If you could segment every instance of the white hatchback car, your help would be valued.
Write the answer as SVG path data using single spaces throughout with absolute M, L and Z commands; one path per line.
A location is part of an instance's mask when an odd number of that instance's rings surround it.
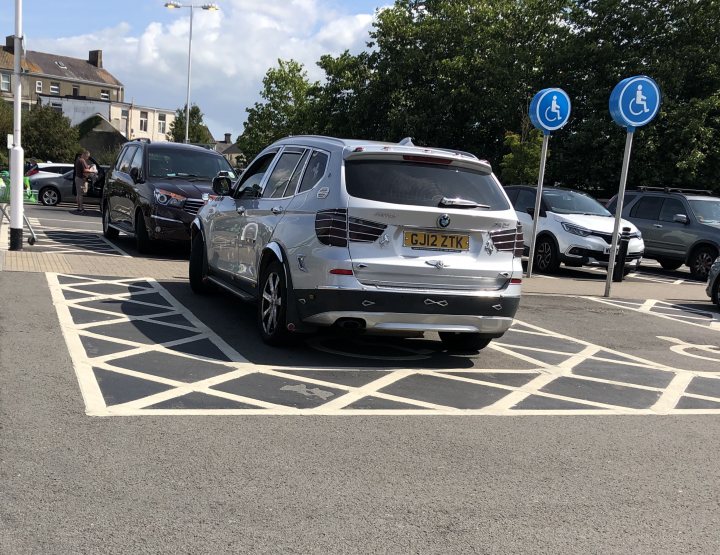
M 259 154 L 234 184 L 224 177 L 216 177 L 212 187 L 217 197 L 209 199 L 191 226 L 190 285 L 200 294 L 215 286 L 258 303 L 258 325 L 264 342 L 280 345 L 290 339 L 292 332 L 309 331 L 321 325 L 361 331 L 438 332 L 448 349 L 481 349 L 508 330 L 520 303 L 523 235 L 515 213 L 488 163 L 464 152 L 414 146 L 411 142 L 385 143 L 312 136 L 296 136 L 277 141 Z
M 552 273 L 558 270 L 560 263 L 570 266 L 608 266 L 611 243 L 615 220 L 611 213 L 598 202 L 587 194 L 577 191 L 552 187 L 544 187 L 542 195 L 534 260 L 533 266 L 538 272 Z M 529 251 L 537 189 L 531 186 L 509 185 L 505 189 L 516 211 L 518 219 L 525 229 L 525 247 Z M 642 235 L 635 225 L 625 220 L 621 220 L 621 228 L 629 228 L 629 241 L 624 273 L 628 273 L 639 266 L 644 250 Z

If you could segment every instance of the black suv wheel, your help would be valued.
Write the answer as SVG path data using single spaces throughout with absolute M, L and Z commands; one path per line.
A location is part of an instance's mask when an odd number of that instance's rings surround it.
M 692 276 L 696 279 L 703 281 L 707 280 L 710 269 L 715 259 L 718 255 L 718 251 L 709 246 L 704 246 L 695 250 L 691 255 L 689 265 Z

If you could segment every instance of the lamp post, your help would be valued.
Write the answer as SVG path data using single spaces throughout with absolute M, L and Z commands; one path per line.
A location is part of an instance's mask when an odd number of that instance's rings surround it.
M 23 53 L 24 39 L 22 32 L 22 0 L 15 0 L 14 68 L 13 77 L 13 143 L 10 153 L 10 168 L 11 172 L 10 185 L 11 204 L 10 209 L 10 250 L 22 250 L 23 228 L 24 211 L 23 200 L 24 151 L 21 145 L 21 112 L 22 96 L 21 73 L 21 58 Z
M 185 4 L 175 1 L 169 1 L 164 4 L 166 8 L 173 9 L 186 8 L 190 8 L 190 19 L 189 36 L 188 59 L 187 81 L 186 104 L 185 137 L 184 142 L 189 143 L 189 128 L 190 106 L 190 94 L 191 72 L 192 50 L 192 42 L 193 14 L 195 9 L 199 8 L 210 11 L 216 11 L 220 8 L 213 3 L 199 5 L 193 4 Z

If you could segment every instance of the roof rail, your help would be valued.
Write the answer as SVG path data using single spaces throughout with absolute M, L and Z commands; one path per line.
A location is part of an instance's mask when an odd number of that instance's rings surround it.
M 637 190 L 644 191 L 659 191 L 667 193 L 682 193 L 687 194 L 710 195 L 714 194 L 709 190 L 705 190 L 689 188 L 661 187 L 644 186 L 640 186 Z
M 312 134 L 299 134 L 297 135 L 290 135 L 277 140 L 282 140 L 288 138 L 312 138 L 330 140 L 334 141 L 341 144 L 345 144 L 344 140 L 336 137 Z

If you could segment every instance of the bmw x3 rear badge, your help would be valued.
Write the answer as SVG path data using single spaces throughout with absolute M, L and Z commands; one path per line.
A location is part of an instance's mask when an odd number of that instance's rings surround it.
M 447 228 L 449 226 L 450 222 L 450 218 L 448 214 L 442 214 L 442 215 L 438 217 L 437 223 L 439 227 L 443 228 Z

